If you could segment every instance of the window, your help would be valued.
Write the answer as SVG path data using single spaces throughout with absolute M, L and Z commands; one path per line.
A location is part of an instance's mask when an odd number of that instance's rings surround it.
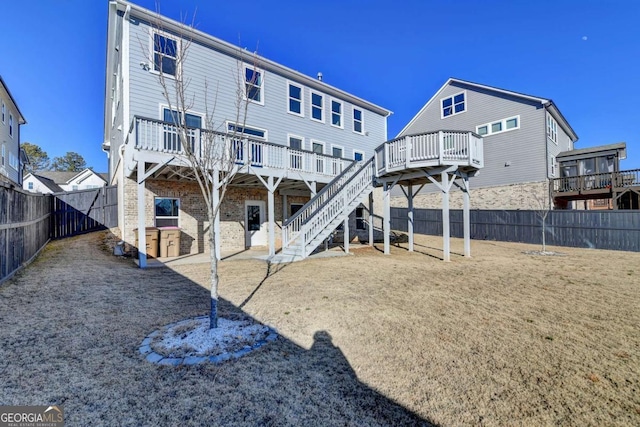
M 2 103 L 1 115 L 2 123 L 6 123 L 5 117 L 6 107 L 4 102 L 2 102 Z
M 323 103 L 323 95 L 311 91 L 311 118 L 317 121 L 324 122 Z
M 520 116 L 511 117 L 486 124 L 481 125 L 476 127 L 476 133 L 481 136 L 488 136 L 513 130 L 519 129 L 520 121 Z
M 354 149 L 353 152 L 354 156 L 353 157 L 355 161 L 362 161 L 364 158 L 364 152 L 357 150 Z
M 356 221 L 356 230 L 366 230 L 365 209 L 362 207 L 357 207 L 355 211 Z
M 298 150 L 303 150 L 303 139 L 304 138 L 292 135 L 288 136 L 290 150 L 289 153 L 289 160 L 291 169 L 299 170 L 303 169 L 303 153 Z
M 156 227 L 169 226 L 179 226 L 179 214 L 180 200 L 177 198 L 169 198 L 155 197 L 155 223 Z
M 243 164 L 249 161 L 253 167 L 262 167 L 264 160 L 263 143 L 256 140 L 267 140 L 267 130 L 243 126 L 227 122 L 227 130 L 230 132 L 236 132 L 238 134 L 238 139 L 234 139 L 233 141 L 236 158 L 236 163 Z M 249 139 L 247 140 L 249 141 L 243 142 L 240 135 Z M 247 151 L 245 153 L 245 147 Z
M 12 114 L 9 114 L 9 136 L 13 137 L 13 118 Z
M 13 152 L 10 152 L 9 155 L 9 164 L 12 168 L 16 170 L 16 171 L 19 170 L 19 161 L 18 157 L 13 154 Z
M 462 92 L 446 98 L 441 99 L 441 106 L 442 108 L 441 113 L 443 118 L 464 112 L 466 109 L 465 96 L 465 92 Z
M 299 116 L 304 117 L 303 106 L 303 88 L 299 86 L 289 83 L 288 86 L 288 112 Z
M 549 171 L 551 177 L 555 177 L 556 175 L 556 160 L 555 156 L 550 156 L 550 160 Z
M 228 123 L 228 132 L 236 132 L 240 134 L 244 134 L 246 136 L 250 138 L 258 138 L 263 140 L 267 140 L 267 131 L 263 129 L 254 128 L 247 126 L 243 126 L 232 123 Z
M 160 72 L 166 75 L 170 75 L 175 76 L 177 71 L 177 63 L 178 41 L 175 39 L 156 33 L 153 36 L 153 48 L 154 56 L 153 60 L 154 66 L 154 71 Z
M 323 156 L 316 156 L 316 172 L 319 173 L 323 173 L 325 172 L 324 167 L 325 169 L 325 160 Z M 314 153 L 322 155 L 324 152 L 324 143 L 313 141 L 312 142 L 312 150 Z
M 0 165 L 3 166 L 5 166 L 6 148 L 4 144 L 2 145 L 1 156 L 1 161 Z
M 73 185 L 72 187 L 72 191 L 77 191 L 79 187 L 77 186 L 79 185 Z
M 290 208 L 290 217 L 293 217 L 294 214 L 301 209 L 304 205 L 299 203 L 291 203 Z
M 364 133 L 363 120 L 363 114 L 362 110 L 354 108 L 353 109 L 353 130 L 355 133 L 362 134 Z
M 171 126 L 176 124 L 182 120 L 182 115 L 175 110 L 172 111 L 167 108 L 163 108 L 163 118 L 164 122 L 169 123 L 164 125 L 164 150 L 171 151 L 182 151 L 182 142 L 177 130 L 176 126 Z M 195 149 L 195 145 L 197 134 L 197 129 L 202 128 L 202 118 L 198 115 L 187 113 L 185 115 L 185 125 L 189 128 L 187 132 L 191 145 L 192 153 Z
M 557 144 L 557 123 L 550 114 L 547 114 L 547 135 L 550 140 Z
M 331 125 L 336 127 L 343 128 L 343 122 L 342 118 L 343 114 L 343 105 L 341 101 L 331 100 Z
M 252 102 L 259 104 L 264 105 L 264 91 L 263 72 L 255 67 L 245 65 L 245 98 Z
M 332 155 L 333 157 L 342 158 L 343 154 L 343 148 L 338 146 L 332 146 Z
M 33 182 L 28 182 L 28 188 L 29 190 L 33 190 L 34 186 Z

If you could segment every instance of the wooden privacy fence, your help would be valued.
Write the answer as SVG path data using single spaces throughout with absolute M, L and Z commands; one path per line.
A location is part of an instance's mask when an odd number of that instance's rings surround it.
M 44 195 L 36 193 L 27 192 L 0 181 L 0 283 L 11 276 L 22 266 L 36 256 L 51 238 L 61 238 L 83 233 L 117 226 L 117 186 Z
M 117 226 L 117 186 L 110 186 L 100 188 L 52 194 L 51 229 L 50 237 L 54 239 L 62 238 L 97 230 Z
M 546 219 L 546 243 L 550 245 L 640 252 L 640 211 L 550 211 Z M 491 240 L 541 244 L 542 240 L 542 219 L 538 212 L 526 210 L 472 210 L 470 214 L 471 238 L 479 240 Z M 438 209 L 414 209 L 414 232 L 419 234 L 442 235 L 442 211 Z M 400 231 L 407 231 L 407 208 L 391 208 L 391 228 Z M 462 210 L 450 210 L 451 237 L 463 237 Z

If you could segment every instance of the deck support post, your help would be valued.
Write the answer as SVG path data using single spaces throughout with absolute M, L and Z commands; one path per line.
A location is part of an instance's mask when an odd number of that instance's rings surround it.
M 450 240 L 449 207 L 449 176 L 447 171 L 441 172 L 442 196 L 442 210 L 443 232 L 443 259 L 446 263 L 450 261 Z
M 283 224 L 288 218 L 288 199 L 286 194 L 285 193 L 282 197 L 282 207 L 283 205 L 282 212 L 282 218 Z
M 138 161 L 137 170 L 137 208 L 138 214 L 138 250 L 139 268 L 143 269 L 147 267 L 146 238 L 146 226 L 145 191 L 145 161 Z
M 408 248 L 409 252 L 414 252 L 414 216 L 413 195 L 414 197 L 413 191 L 413 187 L 411 183 L 408 183 L 408 192 L 406 193 L 408 201 L 408 228 L 407 228 L 409 236 L 408 237 Z
M 373 209 L 374 209 L 373 193 L 372 191 L 369 195 L 369 224 L 368 228 L 369 236 L 369 246 L 373 247 L 374 243 L 374 213 Z
M 346 216 L 348 217 L 344 220 L 343 231 L 344 229 L 343 238 L 343 245 L 345 253 L 349 254 L 350 248 L 350 239 L 349 220 L 349 216 Z
M 213 225 L 210 231 L 214 233 L 215 238 L 214 242 L 215 246 L 214 250 L 215 252 L 215 256 L 218 261 L 221 260 L 221 245 L 220 222 L 220 209 L 218 208 L 215 216 Z M 214 190 L 212 196 L 212 203 L 214 210 L 220 203 L 220 186 L 221 188 L 219 170 L 214 168 L 213 175 L 213 182 Z
M 384 205 L 383 222 L 384 244 L 384 254 L 389 256 L 390 252 L 390 187 L 389 183 L 384 182 L 384 191 L 383 195 Z
M 464 257 L 471 257 L 470 236 L 470 195 L 469 182 L 469 178 L 466 174 L 462 177 L 463 181 L 463 211 L 464 245 Z
M 274 183 L 274 176 L 269 176 L 267 180 L 268 184 L 268 229 L 269 241 L 268 239 L 269 256 L 275 255 L 275 223 L 274 190 L 275 192 Z

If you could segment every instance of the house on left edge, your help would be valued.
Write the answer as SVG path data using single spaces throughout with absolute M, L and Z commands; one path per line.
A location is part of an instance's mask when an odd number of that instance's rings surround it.
M 91 168 L 86 168 L 80 172 L 54 171 L 38 171 L 25 175 L 23 182 L 23 189 L 28 191 L 46 194 L 93 189 L 106 186 L 108 174 L 104 173 L 95 173 Z
M 1 75 L 0 78 L 0 181 L 9 182 L 22 187 L 24 165 L 28 163 L 28 158 L 25 152 L 21 149 L 20 140 L 20 126 L 27 123 Z

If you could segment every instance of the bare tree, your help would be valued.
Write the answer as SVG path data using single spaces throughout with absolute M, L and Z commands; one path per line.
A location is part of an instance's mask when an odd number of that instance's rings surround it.
M 164 29 L 159 15 L 156 24 L 158 32 L 150 34 L 153 41 L 153 52 L 149 52 L 166 103 L 171 115 L 172 125 L 165 128 L 171 133 L 164 138 L 175 138 L 172 142 L 174 147 L 178 147 L 177 161 L 183 165 L 188 172 L 183 172 L 182 176 L 196 181 L 206 204 L 209 224 L 209 245 L 211 262 L 210 275 L 211 296 L 210 329 L 218 327 L 218 288 L 219 284 L 217 248 L 220 240 L 215 224 L 227 190 L 243 161 L 250 161 L 250 151 L 244 133 L 249 104 L 258 93 L 254 88 L 262 86 L 263 72 L 258 70 L 257 54 L 248 54 L 238 49 L 236 70 L 229 70 L 233 75 L 235 87 L 235 108 L 231 117 L 224 118 L 235 123 L 222 131 L 218 132 L 225 121 L 221 119 L 219 125 L 215 118 L 218 94 L 218 83 L 213 90 L 205 77 L 204 92 L 189 89 L 193 80 L 185 74 L 185 67 L 192 41 L 189 35 L 194 26 L 184 24 L 176 42 L 162 36 Z M 201 128 L 197 128 L 187 119 L 197 100 L 200 108 L 204 105 L 204 122 Z M 247 58 L 252 62 L 252 73 L 245 73 Z M 145 45 L 141 43 L 143 50 Z
M 539 219 L 541 223 L 542 229 L 542 254 L 546 254 L 546 220 L 551 210 L 550 203 L 541 198 L 535 191 L 531 193 L 533 198 L 535 202 L 535 206 L 533 210 Z

